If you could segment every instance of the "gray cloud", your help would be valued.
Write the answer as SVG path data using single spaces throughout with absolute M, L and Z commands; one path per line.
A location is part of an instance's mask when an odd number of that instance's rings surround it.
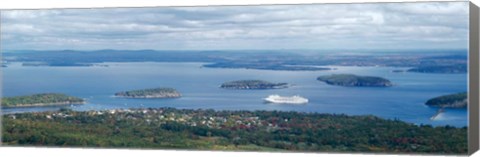
M 388 49 L 411 48 L 466 48 L 468 41 L 468 2 L 429 2 L 427 3 L 393 3 L 347 4 L 295 5 L 251 6 L 182 7 L 138 8 L 82 9 L 27 10 L 2 11 L 1 18 L 1 39 L 2 49 L 157 49 L 324 49 L 347 48 Z

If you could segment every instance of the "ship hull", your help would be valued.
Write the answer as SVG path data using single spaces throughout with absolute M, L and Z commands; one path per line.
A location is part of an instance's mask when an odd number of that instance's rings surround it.
M 264 102 L 266 103 L 279 104 L 304 104 L 308 103 L 308 99 L 303 98 L 299 97 L 282 97 L 278 96 L 274 95 L 276 96 L 270 96 L 266 98 L 264 98 Z

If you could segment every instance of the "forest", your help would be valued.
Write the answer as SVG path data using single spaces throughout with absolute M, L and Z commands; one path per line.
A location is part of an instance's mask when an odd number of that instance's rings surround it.
M 43 93 L 39 94 L 36 94 L 24 96 L 6 97 L 1 99 L 1 103 L 2 107 L 12 107 L 31 106 L 35 106 L 56 105 L 60 105 L 73 104 L 80 103 L 78 104 L 85 103 L 83 99 L 58 93 Z
M 123 109 L 100 111 L 73 111 L 68 109 L 52 112 L 22 113 L 3 115 L 3 144 L 11 146 L 52 146 L 122 148 L 145 148 L 178 149 L 276 151 L 327 152 L 376 152 L 417 153 L 459 154 L 467 154 L 467 127 L 459 128 L 448 126 L 417 125 L 400 121 L 396 119 L 382 119 L 371 115 L 357 116 L 349 116 L 341 114 L 328 114 L 276 111 L 220 111 L 200 109 L 147 108 L 145 109 Z

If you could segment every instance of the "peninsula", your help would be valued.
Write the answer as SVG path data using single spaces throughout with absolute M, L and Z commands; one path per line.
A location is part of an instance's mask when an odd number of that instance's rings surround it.
M 425 103 L 426 105 L 434 107 L 449 108 L 467 108 L 467 93 L 465 92 L 461 92 L 463 93 L 458 93 L 454 94 L 446 95 L 441 96 L 430 99 Z
M 346 86 L 371 87 L 388 87 L 393 85 L 390 81 L 384 78 L 371 76 L 359 76 L 351 74 L 332 74 L 334 75 L 322 76 L 318 77 L 317 80 L 324 82 L 331 85 Z
M 81 104 L 85 103 L 84 99 L 79 98 L 71 96 L 68 96 L 64 94 L 54 93 L 43 93 L 41 94 L 36 94 L 24 96 L 6 97 L 1 99 L 1 106 L 4 107 L 27 107 L 48 106 L 65 105 L 76 104 Z
M 286 83 L 273 83 L 261 80 L 241 80 L 237 81 L 233 81 L 224 83 L 220 86 L 221 88 L 232 89 L 277 89 L 288 88 L 288 84 Z
M 115 96 L 129 98 L 176 98 L 181 97 L 181 94 L 176 90 L 172 88 L 153 88 L 149 89 L 135 90 L 119 92 L 115 93 Z

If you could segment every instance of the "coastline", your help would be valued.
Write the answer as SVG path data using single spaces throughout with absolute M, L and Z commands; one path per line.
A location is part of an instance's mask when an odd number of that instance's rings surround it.
M 287 151 L 324 151 L 315 145 L 326 145 L 337 146 L 338 142 L 351 144 L 357 147 L 356 151 L 362 151 L 376 152 L 380 150 L 362 147 L 367 141 L 340 138 L 345 136 L 360 137 L 370 134 L 378 134 L 389 138 L 380 138 L 376 140 L 393 142 L 402 145 L 402 140 L 409 137 L 402 134 L 392 134 L 399 131 L 398 128 L 403 128 L 407 130 L 415 130 L 415 137 L 424 138 L 434 136 L 434 141 L 424 141 L 416 144 L 425 148 L 417 151 L 422 152 L 431 149 L 431 143 L 441 143 L 445 140 L 449 141 L 453 140 L 457 141 L 454 149 L 450 149 L 449 153 L 461 153 L 465 151 L 461 144 L 466 140 L 460 137 L 466 136 L 466 127 L 454 127 L 450 126 L 434 127 L 427 125 L 417 125 L 396 119 L 386 119 L 371 115 L 353 115 L 322 113 L 314 113 L 279 111 L 220 111 L 200 109 L 180 109 L 167 107 L 163 108 L 116 109 L 97 111 L 78 111 L 66 110 L 29 113 L 20 113 L 4 115 L 2 124 L 7 128 L 19 128 L 27 130 L 47 131 L 53 133 L 46 135 L 56 140 L 63 130 L 70 130 L 69 134 L 81 137 L 91 131 L 98 132 L 97 136 L 93 138 L 88 138 L 91 144 L 79 143 L 77 138 L 68 138 L 67 142 L 43 141 L 42 145 L 56 146 L 60 145 L 88 147 L 103 143 L 103 147 L 120 147 L 122 143 L 108 142 L 104 143 L 106 141 L 122 139 L 126 136 L 155 148 L 163 148 L 177 142 L 195 143 L 209 141 L 208 139 L 216 139 L 221 140 L 213 143 L 215 147 L 211 148 L 230 147 L 235 150 L 245 150 L 246 146 L 253 146 L 261 151 L 267 148 L 280 148 Z M 3 142 L 7 145 L 13 145 L 17 142 L 37 134 L 27 131 L 19 132 L 4 132 L 4 137 L 9 136 L 8 140 Z M 159 131 L 166 134 L 155 134 L 155 140 L 145 140 L 139 135 L 133 133 L 139 129 L 149 134 Z M 315 138 L 308 141 L 312 147 L 307 148 L 299 147 L 304 145 L 295 141 L 305 141 L 304 136 L 311 132 L 319 133 L 308 137 Z M 276 142 L 281 145 L 288 141 L 302 149 L 289 149 L 292 147 L 276 147 L 280 145 L 270 143 L 269 141 Z M 337 129 L 346 130 L 366 127 L 372 128 L 365 132 L 358 132 L 341 131 Z M 381 142 L 374 147 L 389 149 L 391 148 Z M 284 134 L 292 138 L 278 140 L 277 136 L 284 136 Z M 337 132 L 341 136 L 331 136 L 327 134 L 333 131 Z M 202 148 L 202 145 L 191 145 L 190 149 Z M 82 125 L 67 125 L 73 120 Z M 173 138 L 178 140 L 169 141 L 160 140 L 167 138 Z M 258 142 L 259 137 L 267 138 L 262 142 Z M 425 130 L 429 130 L 431 134 L 421 134 Z M 338 141 L 324 144 L 325 140 Z M 344 150 L 332 149 L 328 151 L 346 151 Z M 51 125 L 56 125 L 60 127 L 47 127 Z M 29 120 L 35 123 L 24 123 Z M 117 123 L 109 123 L 109 121 L 117 121 Z M 238 139 L 246 140 L 239 143 Z M 240 134 L 246 131 L 250 134 Z M 236 135 L 240 138 L 230 138 Z M 137 126 L 126 125 L 133 123 Z M 408 152 L 412 150 L 401 150 Z M 26 136 L 16 136 L 20 134 Z M 209 144 L 204 146 L 213 146 Z M 289 144 L 284 146 L 293 146 Z
M 86 104 L 86 102 L 82 101 L 84 102 L 64 102 L 48 103 L 42 103 L 28 104 L 24 104 L 13 106 L 1 106 L 2 110 L 4 107 L 5 109 L 14 108 L 20 108 L 37 107 L 45 107 L 58 106 L 75 105 L 79 105 Z
M 158 98 L 159 104 L 154 103 L 158 100 L 121 97 L 114 96 L 113 93 L 120 90 L 132 88 L 111 88 L 110 83 L 100 82 L 103 84 L 92 84 L 92 86 L 98 86 L 110 91 L 93 95 L 91 99 L 92 105 L 84 106 L 75 106 L 73 110 L 96 110 L 105 108 L 105 105 L 111 108 L 143 107 L 140 104 L 151 107 L 161 106 L 174 107 L 179 106 L 182 108 L 214 108 L 220 110 L 263 110 L 268 108 L 273 109 L 299 111 L 305 111 L 323 113 L 334 113 L 333 110 L 343 113 L 354 114 L 362 114 L 367 112 L 362 109 L 352 112 L 343 110 L 340 106 L 347 105 L 370 105 L 365 103 L 359 103 L 348 100 L 339 99 L 329 104 L 325 104 L 318 99 L 324 99 L 325 95 L 315 95 L 307 96 L 310 91 L 326 88 L 334 90 L 343 90 L 342 93 L 354 94 L 358 91 L 375 92 L 377 88 L 340 88 L 318 84 L 317 80 L 310 78 L 315 77 L 321 74 L 306 72 L 269 71 L 268 74 L 283 77 L 287 75 L 298 74 L 299 81 L 294 81 L 296 88 L 289 88 L 278 91 L 259 90 L 243 91 L 238 91 L 244 98 L 234 97 L 227 101 L 226 98 L 237 92 L 233 90 L 229 89 L 221 91 L 219 84 L 229 80 L 243 79 L 239 75 L 248 75 L 257 70 L 245 70 L 239 69 L 234 71 L 239 74 L 232 77 L 223 74 L 224 71 L 230 73 L 229 69 L 213 69 L 207 68 L 201 69 L 197 66 L 201 64 L 197 62 L 183 63 L 176 63 L 136 62 L 134 63 L 112 63 L 111 69 L 101 69 L 104 70 L 114 70 L 127 68 L 135 68 L 131 70 L 147 67 L 154 67 L 159 70 L 151 69 L 147 69 L 144 71 L 138 71 L 141 76 L 148 74 L 157 77 L 159 77 L 164 74 L 152 75 L 156 72 L 160 71 L 171 72 L 167 70 L 176 67 L 181 67 L 181 70 L 188 70 L 200 71 L 205 74 L 204 76 L 219 75 L 219 77 L 202 77 L 197 80 L 192 81 L 201 83 L 204 79 L 215 80 L 208 84 L 209 88 L 202 84 L 194 88 L 206 88 L 194 91 L 201 91 L 208 95 L 201 93 L 196 94 L 189 90 L 184 91 L 187 96 L 183 99 L 163 98 L 169 101 L 162 101 Z M 448 124 L 458 126 L 465 126 L 462 116 L 465 114 L 462 110 L 451 112 L 448 109 L 445 116 L 454 117 L 459 120 L 444 119 L 432 122 L 429 119 L 434 113 L 433 109 L 425 108 L 411 109 L 419 112 L 420 115 L 412 117 L 407 117 L 402 113 L 396 114 L 390 117 L 391 113 L 382 113 L 376 110 L 372 110 L 371 114 L 386 118 L 393 118 L 398 116 L 401 119 L 412 123 L 425 124 L 430 124 L 436 126 L 442 126 Z M 261 98 L 265 97 L 271 94 L 282 94 L 284 91 L 287 94 L 297 94 L 296 91 L 305 91 L 298 94 L 311 98 L 312 102 L 309 106 L 301 107 L 278 106 L 280 107 L 271 106 L 265 107 Z M 409 73 L 406 74 L 391 74 L 393 78 L 411 76 L 415 79 L 398 82 L 397 88 L 387 89 L 397 92 L 400 87 L 414 90 L 417 87 L 412 85 L 413 80 L 422 82 L 425 80 L 436 82 L 442 81 L 436 79 L 432 80 L 427 76 L 435 76 L 439 74 Z M 395 68 L 387 67 L 364 67 L 342 66 L 333 66 L 343 73 L 352 73 L 356 71 L 365 71 L 371 74 L 381 74 L 387 72 Z M 465 75 L 459 74 L 445 74 L 442 80 L 446 78 L 450 83 L 445 88 L 450 87 L 460 87 L 462 83 L 454 83 L 457 82 L 463 82 L 459 78 Z M 34 70 L 43 71 L 63 71 L 63 69 L 57 68 L 43 68 Z M 281 82 L 281 79 L 272 79 L 265 76 L 261 76 L 257 79 L 270 80 L 276 82 Z M 8 109 L 8 112 L 22 112 L 27 111 L 24 109 Z M 142 87 L 149 87 L 148 83 L 139 82 L 138 85 Z M 433 96 L 427 94 L 426 98 L 421 98 L 416 101 L 423 102 L 428 98 Z M 382 110 L 386 110 L 390 104 L 380 104 Z M 16 76 L 12 75 L 5 79 L 14 81 L 14 77 L 21 77 L 22 75 Z M 184 84 L 179 84 L 179 89 L 185 89 Z M 194 105 L 199 99 L 202 106 Z M 169 83 L 169 80 L 161 81 L 158 83 Z M 248 107 L 245 107 L 241 104 L 246 102 Z M 462 88 L 457 89 L 453 88 L 453 91 L 462 90 Z M 54 107 L 49 110 L 55 110 L 60 107 Z M 28 109 L 28 113 L 37 109 Z M 197 98 L 203 95 L 209 97 L 201 98 Z M 94 73 L 90 73 L 94 76 L 101 76 Z M 139 77 L 138 80 L 145 80 L 145 78 Z M 68 67 L 73 70 L 77 70 L 76 68 Z M 47 109 L 38 109 L 39 112 Z M 7 69 L 11 71 L 18 69 Z M 79 95 L 86 95 L 84 92 Z M 407 105 L 415 108 L 414 105 Z M 79 90 L 89 90 L 81 88 Z M 215 95 L 210 94 L 215 91 Z M 323 73 L 330 74 L 328 71 Z M 252 78 L 247 76 L 245 79 Z M 121 102 L 123 98 L 125 102 Z M 123 80 L 123 78 L 117 78 Z

